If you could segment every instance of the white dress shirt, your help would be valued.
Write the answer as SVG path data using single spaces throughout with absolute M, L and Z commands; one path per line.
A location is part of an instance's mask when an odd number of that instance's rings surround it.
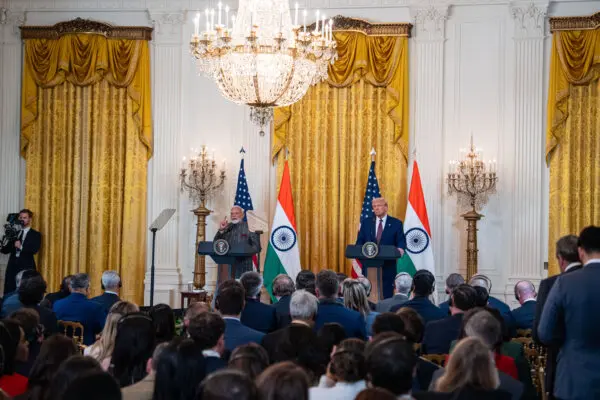
M 311 387 L 309 390 L 309 400 L 341 400 L 354 399 L 360 392 L 366 388 L 366 384 L 364 380 L 361 380 L 353 383 L 341 382 L 337 382 L 332 388 L 325 385 L 317 387 Z
M 568 267 L 566 267 L 564 272 L 566 272 L 572 268 L 578 266 L 579 266 L 582 264 L 578 262 L 573 262 L 575 263 L 571 263 L 566 266 Z
M 20 257 L 21 250 L 27 234 L 31 228 L 30 227 L 26 227 L 21 231 L 22 233 L 20 241 L 21 241 L 21 249 L 17 249 L 16 253 L 16 257 Z
M 375 217 L 375 234 L 377 234 L 377 232 L 380 220 L 382 220 L 382 233 L 385 229 L 387 218 L 387 213 L 384 217 L 380 218 L 376 216 Z
M 587 261 L 585 265 L 584 263 L 584 267 L 592 263 L 600 263 L 600 259 L 590 259 L 589 261 L 588 259 L 588 263 Z

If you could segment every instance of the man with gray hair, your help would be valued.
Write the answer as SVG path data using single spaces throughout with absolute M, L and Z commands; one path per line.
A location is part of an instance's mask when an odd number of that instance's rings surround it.
M 285 327 L 291 323 L 290 310 L 290 305 L 291 297 L 295 290 L 295 285 L 293 280 L 287 274 L 280 274 L 275 277 L 272 286 L 273 296 L 278 300 L 273 306 L 275 309 L 278 329 Z
M 23 307 L 23 305 L 19 299 L 19 289 L 23 280 L 36 276 L 40 275 L 36 270 L 32 269 L 28 269 L 26 270 L 22 270 L 17 273 L 15 279 L 16 290 L 14 292 L 5 294 L 5 295 L 0 312 L 0 318 L 6 318 L 15 311 Z
M 240 278 L 240 282 L 244 288 L 246 296 L 244 309 L 242 311 L 240 319 L 241 323 L 246 326 L 260 332 L 267 333 L 271 332 L 277 329 L 277 321 L 275 308 L 260 301 L 261 290 L 263 286 L 263 277 L 255 271 L 249 271 L 242 274 Z
M 393 306 L 400 305 L 406 302 L 409 298 L 409 294 L 412 284 L 412 277 L 407 273 L 403 272 L 396 275 L 394 282 L 394 296 L 390 298 L 380 301 L 377 305 L 377 312 L 383 313 L 384 312 L 389 312 Z
M 448 296 L 448 300 L 444 301 L 445 302 L 440 303 L 438 307 L 447 315 L 450 315 L 450 298 L 452 291 L 460 285 L 465 283 L 465 279 L 461 274 L 455 273 L 451 273 L 446 280 L 446 285 L 445 292 Z
M 72 277 L 70 286 L 71 294 L 65 298 L 58 301 L 52 306 L 58 320 L 67 321 L 78 322 L 82 324 L 84 329 L 83 340 L 85 345 L 90 345 L 94 343 L 97 334 L 101 332 L 104 326 L 106 315 L 101 305 L 88 299 L 90 291 L 90 280 L 88 275 L 84 273 L 79 273 Z
M 536 303 L 536 293 L 534 285 L 530 281 L 525 280 L 517 282 L 514 289 L 515 297 L 521 306 L 511 311 L 515 329 L 532 329 L 535 317 Z
M 101 286 L 104 292 L 102 295 L 92 298 L 91 300 L 101 305 L 105 313 L 108 314 L 108 312 L 112 306 L 114 304 L 120 300 L 119 294 L 121 286 L 121 280 L 119 275 L 116 271 L 108 270 L 103 272 L 101 280 Z

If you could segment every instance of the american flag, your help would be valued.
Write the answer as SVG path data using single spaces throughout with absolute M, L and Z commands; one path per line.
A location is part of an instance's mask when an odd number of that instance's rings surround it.
M 241 207 L 245 211 L 253 210 L 253 206 L 250 194 L 248 190 L 248 186 L 244 166 L 244 157 L 245 151 L 243 147 L 240 151 L 242 158 L 240 164 L 240 168 L 238 176 L 237 186 L 235 198 L 234 205 Z M 256 254 L 252 256 L 253 263 L 253 267 L 254 271 L 258 271 L 258 259 Z M 244 216 L 244 220 L 246 221 L 248 217 Z
M 375 161 L 372 161 L 370 166 L 367 186 L 366 187 L 360 218 L 361 225 L 365 219 L 374 217 L 372 206 L 372 199 L 381 197 L 378 181 L 375 172 Z M 360 261 L 353 259 L 352 264 L 353 268 L 351 274 L 353 279 L 362 276 L 362 266 Z

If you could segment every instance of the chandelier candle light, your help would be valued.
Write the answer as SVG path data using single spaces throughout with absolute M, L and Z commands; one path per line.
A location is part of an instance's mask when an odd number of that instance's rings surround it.
M 215 10 L 205 9 L 205 29 L 200 31 L 201 13 L 197 13 L 194 19 L 194 31 L 190 43 L 190 48 L 200 74 L 214 79 L 223 96 L 232 102 L 249 105 L 251 120 L 262 128 L 260 133 L 263 137 L 265 126 L 273 119 L 273 107 L 288 106 L 300 100 L 311 86 L 327 79 L 327 65 L 334 62 L 337 57 L 335 41 L 332 34 L 333 21 L 316 10 L 316 25 L 313 31 L 307 31 L 307 11 L 303 10 L 303 24 L 299 25 L 299 6 L 295 3 L 293 25 L 288 0 L 239 0 L 238 15 L 229 17 L 229 7 L 219 2 L 217 10 L 217 23 L 215 24 Z M 221 20 L 224 9 L 225 19 Z
M 198 254 L 197 251 L 199 242 L 205 241 L 206 233 L 206 218 L 212 211 L 206 208 L 205 204 L 208 199 L 216 194 L 223 188 L 226 176 L 225 159 L 219 172 L 215 158 L 215 153 L 213 149 L 211 158 L 209 155 L 206 146 L 203 145 L 200 151 L 194 150 L 197 155 L 192 157 L 187 162 L 184 156 L 180 173 L 181 192 L 187 190 L 192 201 L 199 202 L 199 206 L 192 211 L 197 217 L 197 232 L 195 254 L 194 276 L 193 280 L 194 288 L 198 290 L 204 288 L 206 281 L 206 276 L 205 257 Z
M 467 222 L 467 279 L 470 279 L 473 275 L 477 274 L 478 254 L 477 239 L 477 222 L 484 216 L 475 211 L 485 203 L 488 194 L 495 193 L 498 178 L 496 172 L 496 160 L 490 161 L 486 164 L 481 158 L 481 149 L 475 148 L 473 141 L 473 136 L 471 135 L 470 150 L 461 149 L 461 154 L 466 153 L 464 159 L 459 161 L 452 160 L 449 164 L 449 172 L 447 177 L 448 189 L 450 195 L 457 193 L 458 196 L 464 196 L 469 203 L 471 210 L 466 213 L 461 215 Z

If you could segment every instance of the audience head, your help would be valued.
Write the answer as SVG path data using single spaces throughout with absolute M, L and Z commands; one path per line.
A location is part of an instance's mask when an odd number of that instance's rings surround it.
M 245 291 L 242 284 L 234 280 L 227 280 L 220 285 L 216 299 L 215 306 L 223 316 L 232 316 L 239 317 L 245 305 Z
M 131 313 L 139 312 L 139 307 L 131 302 L 123 301 L 119 301 L 112 305 L 107 316 L 106 321 L 98 342 L 92 346 L 99 346 L 99 352 L 96 358 L 101 361 L 112 356 L 117 332 L 117 322 L 124 316 Z
M 534 286 L 530 281 L 524 280 L 516 283 L 514 290 L 516 300 L 521 304 L 523 304 L 529 300 L 534 300 L 536 296 L 536 292 Z
M 334 378 L 335 382 L 340 382 L 353 383 L 365 379 L 366 375 L 365 358 L 364 359 L 365 342 L 358 339 L 346 339 L 334 348 L 331 356 L 331 360 L 329 366 L 329 372 Z
M 492 282 L 491 281 L 486 275 L 481 274 L 477 274 L 473 276 L 470 279 L 468 284 L 474 287 L 482 287 L 486 289 L 489 295 L 489 293 L 491 293 L 492 286 Z
M 159 358 L 163 351 L 169 344 L 170 343 L 161 343 L 157 345 L 156 346 L 153 352 L 151 359 L 149 359 L 146 365 L 146 370 L 147 374 L 155 374 L 157 370 L 158 366 L 158 362 Z
M 295 285 L 297 290 L 303 289 L 308 291 L 314 295 L 316 295 L 316 276 L 312 271 L 308 270 L 301 270 L 297 275 Z
M 199 390 L 200 394 L 195 398 L 198 400 L 258 400 L 257 389 L 254 383 L 247 374 L 235 369 L 223 369 L 209 375 L 202 383 Z
M 41 275 L 39 275 L 26 279 L 22 280 L 21 285 L 17 288 L 20 302 L 26 307 L 30 307 L 37 306 L 42 300 L 46 291 L 47 287 L 46 283 Z
M 152 320 L 154 326 L 156 343 L 170 342 L 175 336 L 175 318 L 174 313 L 170 306 L 166 304 L 157 304 L 150 308 L 148 314 Z
M 151 358 L 153 350 L 155 346 L 155 332 L 153 322 L 151 318 L 141 313 L 133 313 L 125 316 L 120 319 L 117 324 L 117 331 L 114 348 L 112 355 L 110 370 L 121 387 L 128 386 L 138 382 L 145 377 L 147 361 Z
M 479 339 L 487 346 L 488 350 L 493 351 L 498 350 L 502 343 L 502 328 L 501 324 L 495 316 L 485 309 L 473 309 L 468 312 L 463 319 L 463 331 L 465 337 L 475 337 Z
M 194 400 L 196 395 L 198 384 L 204 379 L 206 367 L 202 351 L 192 340 L 187 339 L 176 338 L 164 347 L 160 353 L 156 362 L 154 392 L 152 400 Z
M 348 279 L 348 277 L 345 273 L 339 272 L 336 273 L 336 274 L 338 281 L 338 296 L 341 297 L 342 297 L 343 294 L 342 291 L 343 284 L 346 279 Z
M 22 270 L 18 272 L 15 278 L 16 288 L 18 290 L 24 280 L 37 276 L 41 276 L 36 270 L 26 269 L 27 270 Z
M 61 292 L 66 295 L 70 294 L 70 286 L 73 275 L 67 275 L 62 279 L 61 284 L 59 290 L 59 292 Z
M 188 307 L 185 313 L 184 318 L 184 326 L 187 328 L 189 325 L 190 320 L 191 320 L 197 316 L 204 313 L 211 312 L 211 309 L 209 304 L 205 302 L 192 302 Z
M 260 295 L 263 284 L 263 279 L 262 275 L 257 272 L 253 271 L 249 271 L 242 274 L 240 278 L 240 282 L 245 290 L 246 296 L 248 298 L 256 299 L 260 298 Z
M 579 236 L 578 243 L 578 251 L 581 262 L 585 265 L 589 260 L 594 259 L 600 259 L 600 226 L 588 226 L 582 230 Z
M 343 294 L 344 304 L 346 308 L 358 311 L 364 318 L 371 312 L 366 293 L 364 287 L 358 280 L 352 279 L 346 279 L 343 286 Z
M 404 335 L 405 329 L 405 325 L 403 319 L 398 315 L 394 313 L 389 312 L 385 312 L 376 316 L 372 326 L 372 331 L 374 336 L 380 334 L 384 332 L 394 332 L 401 335 Z
M 477 295 L 476 300 L 476 306 L 479 307 L 487 307 L 489 299 L 489 294 L 486 288 L 479 286 L 474 286 L 473 288 L 475 291 Z
M 326 372 L 326 366 L 329 360 L 329 355 L 331 351 L 331 346 L 327 354 L 317 335 L 312 328 L 303 325 L 293 324 L 284 330 L 277 347 L 276 351 L 270 355 L 270 363 L 274 363 L 286 361 L 292 361 L 301 366 L 310 374 L 311 380 L 317 382 L 320 376 Z M 332 339 L 331 341 L 337 343 L 340 341 Z
M 83 294 L 87 296 L 89 295 L 90 281 L 88 274 L 84 273 L 79 273 L 74 275 L 71 279 L 70 285 L 70 289 L 72 293 L 76 293 Z
M 423 297 L 427 297 L 432 294 L 435 288 L 435 278 L 433 274 L 427 270 L 423 269 L 416 272 L 413 277 L 413 281 L 412 288 L 414 296 Z
M 404 331 L 403 335 L 407 341 L 414 343 L 421 343 L 423 338 L 424 333 L 425 325 L 423 318 L 413 309 L 408 307 L 400 308 L 396 313 L 402 319 L 404 326 Z
M 357 279 L 358 281 L 363 287 L 365 291 L 367 297 L 369 297 L 371 293 L 372 287 L 372 285 L 368 278 L 367 278 L 363 276 L 359 276 Z
M 308 400 L 308 392 L 311 382 L 309 376 L 303 368 L 292 362 L 282 362 L 270 366 L 260 375 L 257 381 L 258 394 L 261 400 L 275 400 L 279 399 L 294 400 Z
M 412 287 L 413 282 L 413 278 L 407 272 L 403 272 L 396 275 L 394 283 L 395 294 L 402 294 L 408 296 Z
M 290 302 L 290 315 L 292 320 L 300 320 L 312 324 L 316 316 L 318 308 L 318 299 L 311 293 L 303 289 L 294 292 L 291 297 Z
M 273 295 L 278 299 L 285 296 L 290 296 L 295 290 L 295 285 L 293 280 L 288 275 L 284 274 L 278 274 L 273 281 L 272 288 Z
M 223 319 L 219 314 L 212 312 L 206 312 L 193 317 L 190 321 L 188 328 L 188 333 L 191 338 L 201 350 L 207 350 L 212 349 L 222 354 L 225 348 L 224 336 L 225 328 L 225 323 Z
M 17 321 L 6 319 L 0 321 L 0 346 L 3 351 L 4 359 L 3 371 L 4 375 L 12 375 L 15 371 L 15 366 L 16 362 L 24 362 L 28 360 L 29 352 L 28 343 L 24 331 Z
M 330 270 L 322 270 L 317 274 L 316 281 L 316 293 L 319 298 L 334 299 L 338 296 L 339 287 L 339 283 L 337 275 L 334 271 Z
M 452 273 L 447 277 L 446 282 L 446 294 L 450 295 L 454 289 L 460 285 L 465 284 L 465 280 L 463 276 L 460 274 L 456 273 Z
M 66 387 L 63 399 L 66 400 L 79 400 L 83 399 L 90 400 L 121 400 L 122 396 L 120 388 L 112 376 L 104 371 L 93 372 L 76 379 Z
M 228 364 L 230 368 L 234 368 L 246 373 L 253 381 L 269 366 L 269 357 L 265 349 L 261 346 L 254 343 L 249 343 L 249 344 L 238 346 L 231 354 Z
M 18 323 L 23 330 L 26 341 L 30 344 L 43 341 L 43 327 L 40 323 L 40 315 L 35 309 L 27 308 L 22 308 L 10 314 L 10 319 Z
M 395 400 L 398 398 L 394 394 L 387 390 L 381 388 L 375 387 L 370 387 L 372 388 L 367 388 L 361 391 L 355 398 L 355 400 Z
M 371 386 L 383 388 L 388 390 L 398 397 L 411 392 L 413 377 L 417 362 L 417 357 L 413 348 L 413 344 L 406 341 L 398 334 L 389 332 L 381 334 L 376 337 L 367 345 L 365 353 L 367 374 L 367 380 Z
M 101 285 L 103 290 L 118 293 L 121 286 L 121 279 L 119 275 L 116 271 L 108 270 L 103 272 L 101 279 Z
M 478 295 L 474 288 L 466 284 L 461 284 L 453 289 L 450 296 L 449 308 L 452 315 L 463 313 L 467 311 L 476 307 Z
M 65 397 L 65 393 L 70 384 L 80 378 L 93 373 L 102 373 L 103 371 L 101 366 L 97 360 L 93 358 L 79 355 L 74 355 L 61 363 L 56 372 L 49 386 L 46 399 L 51 400 L 63 400 Z
M 452 354 L 445 368 L 444 374 L 437 382 L 435 388 L 437 392 L 455 392 L 467 387 L 484 390 L 495 390 L 499 385 L 499 378 L 492 354 L 487 346 L 480 339 L 473 337 L 469 337 L 459 341 Z
M 341 324 L 331 322 L 333 323 L 325 323 L 319 330 L 317 334 L 318 339 L 320 344 L 327 355 L 330 355 L 334 347 L 343 341 L 347 336 L 345 330 Z
M 556 243 L 556 258 L 561 272 L 564 272 L 566 270 L 567 266 L 573 263 L 579 263 L 580 261 L 578 249 L 578 237 L 575 235 L 567 235 L 560 238 Z

